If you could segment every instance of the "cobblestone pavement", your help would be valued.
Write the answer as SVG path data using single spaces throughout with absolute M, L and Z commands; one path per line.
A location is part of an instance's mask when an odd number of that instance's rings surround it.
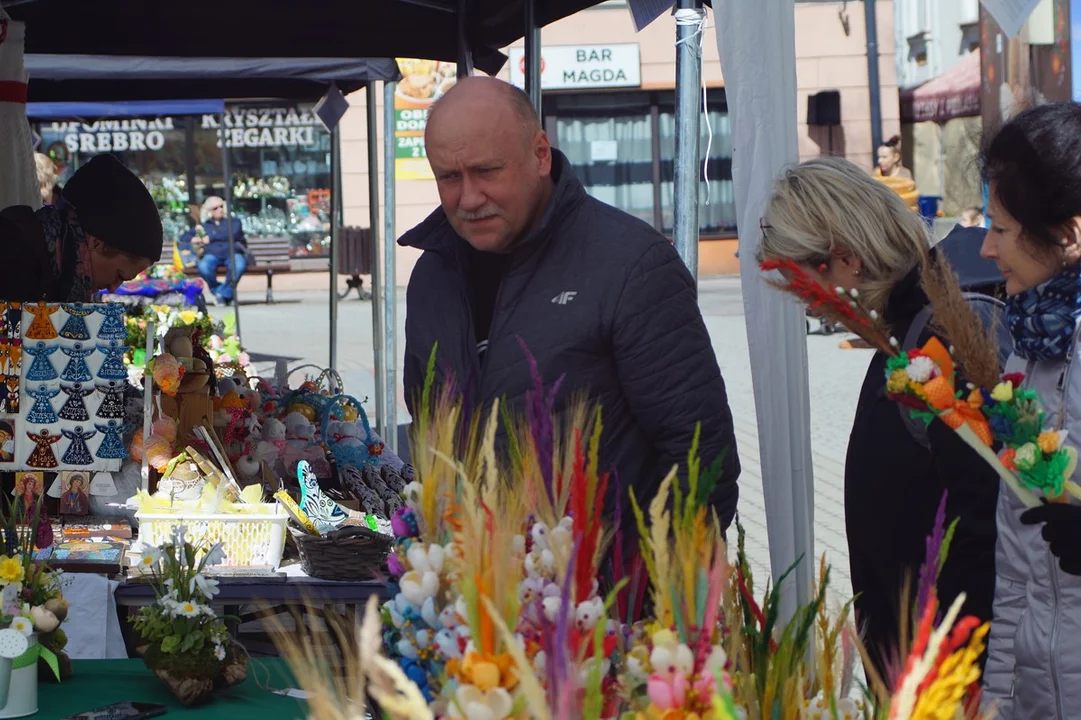
M 843 350 L 838 347 L 841 336 L 809 336 L 808 341 L 811 402 L 811 427 L 815 491 L 815 554 L 825 553 L 833 568 L 833 601 L 846 599 L 851 593 L 843 507 L 843 470 L 845 453 L 856 402 L 871 352 L 867 350 Z M 742 465 L 740 515 L 747 532 L 747 548 L 760 591 L 769 570 L 766 521 L 759 456 L 759 442 L 751 382 L 746 332 L 738 278 L 703 280 L 700 289 L 700 302 L 728 389 Z M 327 292 L 301 291 L 276 292 L 277 304 L 264 305 L 262 292 L 241 293 L 241 328 L 244 341 L 259 368 L 272 368 L 274 357 L 288 357 L 290 368 L 304 362 L 325 366 L 329 357 Z M 356 300 L 355 296 L 339 304 L 338 368 L 348 393 L 361 398 L 374 398 L 372 315 L 370 303 Z M 404 335 L 404 292 L 399 292 L 399 339 Z M 399 388 L 399 422 L 408 421 L 404 401 Z M 405 346 L 398 346 L 399 359 Z

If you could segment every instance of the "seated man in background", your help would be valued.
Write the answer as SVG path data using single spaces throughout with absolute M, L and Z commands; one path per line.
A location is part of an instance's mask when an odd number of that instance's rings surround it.
M 234 217 L 228 218 L 224 200 L 216 196 L 209 196 L 202 207 L 203 223 L 187 231 L 181 238 L 181 242 L 191 242 L 192 246 L 202 250 L 197 266 L 199 274 L 206 283 L 217 303 L 229 304 L 234 300 L 236 284 L 247 268 L 247 243 L 241 221 Z M 226 268 L 226 280 L 223 284 L 217 278 L 218 268 Z M 233 240 L 232 248 L 229 241 L 231 231 Z
M 629 487 L 646 504 L 674 464 L 686 475 L 685 463 L 697 423 L 701 423 L 700 453 L 704 467 L 724 453 L 723 473 L 711 499 L 724 528 L 732 521 L 737 503 L 739 464 L 724 382 L 697 302 L 696 283 L 667 239 L 644 222 L 588 196 L 564 155 L 551 147 L 526 94 L 495 78 L 475 77 L 462 80 L 432 108 L 426 128 L 426 150 L 437 184 L 442 206 L 399 240 L 402 245 L 423 249 L 408 286 L 404 383 L 407 401 L 414 415 L 430 352 L 437 345 L 437 383 L 454 382 L 466 395 L 468 408 L 488 410 L 495 399 L 505 399 L 512 411 L 524 412 L 525 393 L 533 387 L 529 365 L 518 338 L 536 358 L 541 375 L 548 384 L 565 377 L 555 406 L 558 414 L 575 393 L 584 393 L 602 409 L 601 468 L 617 470 L 624 494 Z

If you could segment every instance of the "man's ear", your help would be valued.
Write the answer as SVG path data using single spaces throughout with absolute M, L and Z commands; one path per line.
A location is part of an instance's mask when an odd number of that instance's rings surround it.
M 551 174 L 552 166 L 552 151 L 549 138 L 544 130 L 538 130 L 533 139 L 533 152 L 538 162 L 538 174 L 542 177 L 546 177 Z

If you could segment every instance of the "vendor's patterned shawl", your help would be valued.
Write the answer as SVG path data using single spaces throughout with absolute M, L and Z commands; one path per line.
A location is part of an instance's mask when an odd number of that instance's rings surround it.
M 89 251 L 85 234 L 78 222 L 74 209 L 67 205 L 59 207 L 55 206 L 43 206 L 36 214 L 43 227 L 46 248 L 50 261 L 50 270 L 56 280 L 56 295 L 54 299 L 61 302 L 88 302 L 93 294 L 91 283 Z

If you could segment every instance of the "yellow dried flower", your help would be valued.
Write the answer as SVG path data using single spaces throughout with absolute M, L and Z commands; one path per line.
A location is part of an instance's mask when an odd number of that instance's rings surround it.
M 908 383 L 908 376 L 904 369 L 898 369 L 891 372 L 887 380 L 886 388 L 888 393 L 895 394 L 903 392 Z
M 936 679 L 920 695 L 910 716 L 911 720 L 953 720 L 964 699 L 967 689 L 979 680 L 980 674 L 978 660 L 984 649 L 984 639 L 989 631 L 990 623 L 985 623 L 974 631 L 967 646 L 956 651 L 943 661 Z
M 998 402 L 1010 402 L 1013 398 L 1013 390 L 1014 390 L 1012 382 L 1006 381 L 1007 382 L 1002 382 L 995 386 L 991 393 L 991 398 Z
M 0 562 L 0 582 L 5 584 L 22 581 L 24 576 L 24 568 L 20 559 L 16 558 L 4 557 Z

